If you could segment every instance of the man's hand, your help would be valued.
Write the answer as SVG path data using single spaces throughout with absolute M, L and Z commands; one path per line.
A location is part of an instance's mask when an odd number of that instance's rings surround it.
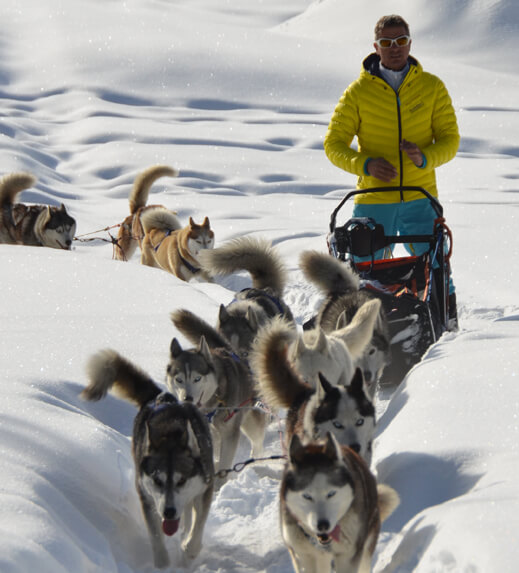
M 418 167 L 422 167 L 424 161 L 422 152 L 419 147 L 415 144 L 404 139 L 400 145 L 400 149 L 406 153 L 411 161 Z
M 396 168 L 389 162 L 385 159 L 380 157 L 381 158 L 374 158 L 369 160 L 366 166 L 366 169 L 369 174 L 370 175 L 384 182 L 389 182 L 393 179 L 397 177 L 398 173 Z

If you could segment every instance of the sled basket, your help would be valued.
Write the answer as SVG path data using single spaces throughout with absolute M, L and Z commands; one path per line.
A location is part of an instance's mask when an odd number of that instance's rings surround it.
M 448 326 L 448 284 L 450 272 L 449 259 L 445 252 L 447 243 L 451 246 L 451 239 L 443 219 L 443 209 L 438 200 L 420 187 L 393 187 L 351 191 L 331 214 L 330 229 L 327 239 L 329 254 L 350 265 L 360 279 L 361 289 L 367 291 L 380 299 L 388 321 L 391 340 L 391 363 L 385 370 L 380 383 L 395 384 L 402 380 L 413 365 L 419 362 L 428 347 L 438 339 Z M 371 218 L 351 218 L 340 226 L 336 226 L 337 214 L 348 199 L 360 193 L 380 192 L 399 191 L 404 199 L 406 191 L 421 192 L 431 203 L 438 216 L 430 234 L 387 236 L 383 226 Z M 393 258 L 390 246 L 401 243 L 421 243 L 427 246 L 426 252 L 419 256 L 406 256 Z M 383 251 L 383 258 L 377 257 Z

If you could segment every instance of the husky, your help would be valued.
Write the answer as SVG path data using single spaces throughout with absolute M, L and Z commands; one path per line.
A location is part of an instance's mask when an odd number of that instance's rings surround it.
M 72 244 L 76 230 L 76 221 L 68 214 L 64 205 L 57 207 L 46 205 L 26 205 L 22 203 L 15 203 L 16 196 L 24 190 L 34 186 L 36 180 L 33 175 L 21 172 L 15 172 L 4 176 L 0 181 L 0 243 L 33 246 L 41 246 L 66 250 L 71 250 Z
M 217 472 L 230 468 L 239 443 L 240 431 L 247 437 L 252 447 L 252 456 L 257 457 L 262 453 L 264 437 L 267 421 L 266 413 L 255 407 L 256 400 L 250 371 L 247 365 L 225 346 L 211 349 L 202 335 L 197 347 L 184 350 L 177 339 L 173 338 L 170 348 L 170 361 L 167 367 L 167 387 L 180 401 L 193 403 L 202 410 L 210 421 L 210 427 L 212 432 Z M 224 482 L 220 479 L 217 483 L 218 489 Z
M 332 432 L 342 444 L 351 447 L 369 463 L 371 462 L 372 446 L 375 430 L 375 409 L 372 401 L 365 391 L 362 373 L 358 368 L 352 372 L 347 385 L 333 385 L 320 373 L 317 387 L 304 381 L 288 358 L 287 344 L 284 346 L 282 337 L 273 336 L 271 331 L 266 337 L 260 332 L 251 357 L 251 367 L 257 381 L 260 398 L 272 411 L 284 408 L 288 410 L 286 422 L 286 442 L 289 443 L 292 435 L 297 434 L 306 442 L 324 437 L 328 431 Z
M 315 389 L 319 382 L 319 373 L 321 373 L 334 385 L 347 385 L 351 379 L 355 370 L 355 363 L 363 354 L 372 337 L 374 327 L 380 308 L 380 301 L 375 299 L 365 303 L 358 311 L 350 323 L 342 328 L 326 334 L 323 329 L 319 327 L 301 333 L 289 323 L 280 318 L 276 317 L 259 330 L 254 346 L 259 348 L 263 347 L 270 349 L 264 351 L 266 355 L 277 346 L 288 345 L 288 358 L 302 378 Z
M 384 484 L 378 484 L 364 461 L 350 448 L 340 445 L 332 434 L 327 434 L 325 440 L 304 445 L 296 433 L 290 441 L 289 456 L 282 479 L 280 491 L 280 523 L 282 536 L 290 554 L 296 573 L 330 573 L 333 565 L 336 573 L 369 573 L 371 569 L 371 560 L 376 546 L 381 524 L 399 504 L 399 497 L 395 490 Z
M 310 327 L 318 325 L 326 332 L 331 332 L 349 323 L 359 308 L 374 297 L 364 290 L 359 290 L 359 279 L 344 263 L 327 254 L 314 251 L 304 251 L 300 257 L 300 266 L 306 278 L 317 286 L 326 296 L 317 315 L 311 322 Z M 363 370 L 365 382 L 373 398 L 377 385 L 385 368 L 391 360 L 389 327 L 385 312 L 381 306 L 370 344 L 355 363 Z
M 165 209 L 162 205 L 147 205 L 150 188 L 157 179 L 165 176 L 176 177 L 179 175 L 179 171 L 172 167 L 165 165 L 157 165 L 150 167 L 141 173 L 135 178 L 133 186 L 129 196 L 130 215 L 128 215 L 120 225 L 114 251 L 114 258 L 122 261 L 126 261 L 130 260 L 136 251 L 137 247 L 141 248 L 142 241 L 144 237 L 144 232 L 141 220 L 141 216 L 145 211 L 155 207 L 161 207 Z
M 189 564 L 201 551 L 203 533 L 213 495 L 214 473 L 211 436 L 207 422 L 195 406 L 189 403 L 179 403 L 175 397 L 161 390 L 147 374 L 113 350 L 104 350 L 92 356 L 87 365 L 89 383 L 82 392 L 82 398 L 94 401 L 102 399 L 112 387 L 119 395 L 140 407 L 133 426 L 132 450 L 135 466 L 135 482 L 153 551 L 154 563 L 157 568 L 166 568 L 169 564 L 169 557 L 164 541 L 164 535 L 171 536 L 177 532 L 181 520 L 183 528 L 181 547 L 183 552 L 183 564 Z
M 214 248 L 214 233 L 211 228 L 209 219 L 207 216 L 201 224 L 197 224 L 190 216 L 188 225 L 182 226 L 179 219 L 173 212 L 161 207 L 154 207 L 141 214 L 141 222 L 144 232 L 144 238 L 142 242 L 141 263 L 145 265 L 160 268 L 172 274 L 185 281 L 189 281 L 195 278 L 204 281 L 211 281 L 210 277 L 201 267 L 198 259 L 202 250 Z
M 286 280 L 286 270 L 277 252 L 267 240 L 250 237 L 243 237 L 230 241 L 221 247 L 201 253 L 200 258 L 202 265 L 211 276 L 228 275 L 236 271 L 245 270 L 252 276 L 252 287 L 244 289 L 236 294 L 234 299 L 228 306 L 220 305 L 217 325 L 217 329 L 230 343 L 236 353 L 242 357 L 247 357 L 257 332 L 261 325 L 276 316 L 282 316 L 292 322 L 294 321 L 291 311 L 282 298 Z

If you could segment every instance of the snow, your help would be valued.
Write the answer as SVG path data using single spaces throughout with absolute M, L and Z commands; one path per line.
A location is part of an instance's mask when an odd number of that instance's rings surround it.
M 460 332 L 444 334 L 395 391 L 382 394 L 372 470 L 401 494 L 401 505 L 384 525 L 374 559 L 374 572 L 516 572 L 519 553 L 516 541 L 519 527 L 519 367 L 518 240 L 519 147 L 518 60 L 519 6 L 515 0 L 480 0 L 476 2 L 377 0 L 354 6 L 340 0 L 258 0 L 113 0 L 99 3 L 85 0 L 3 0 L 0 77 L 0 161 L 3 173 L 28 170 L 39 178 L 35 188 L 21 196 L 24 201 L 66 206 L 79 223 L 73 252 L 1 245 L 0 399 L 0 572 L 149 573 L 153 568 L 147 535 L 133 482 L 130 436 L 136 408 L 111 396 L 96 404 L 81 400 L 87 357 L 101 348 L 115 348 L 163 384 L 171 337 L 178 336 L 168 316 L 175 308 L 188 308 L 214 324 L 220 303 L 227 303 L 249 280 L 244 274 L 214 283 L 185 283 L 162 271 L 141 266 L 137 255 L 128 263 L 114 262 L 107 228 L 122 221 L 128 212 L 127 197 L 136 174 L 160 162 L 180 168 L 179 179 L 160 179 L 152 189 L 152 202 L 165 204 L 183 219 L 210 217 L 218 243 L 247 234 L 266 237 L 277 246 L 291 274 L 285 297 L 299 324 L 311 316 L 321 298 L 297 268 L 302 249 L 326 250 L 325 237 L 330 213 L 356 181 L 329 163 L 321 146 L 330 115 L 345 86 L 357 76 L 362 58 L 370 52 L 375 20 L 384 13 L 399 12 L 410 22 L 414 54 L 427 69 L 443 78 L 453 98 L 462 136 L 458 157 L 437 171 L 441 198 L 454 239 L 453 267 L 459 302 Z M 204 547 L 192 570 L 204 573 L 290 572 L 292 567 L 278 530 L 278 492 L 282 461 L 251 463 L 227 483 L 215 497 L 204 536 Z M 282 453 L 277 421 L 268 429 L 266 455 Z M 242 445 L 235 461 L 246 460 L 249 451 Z M 176 560 L 178 539 L 171 538 L 171 556 Z

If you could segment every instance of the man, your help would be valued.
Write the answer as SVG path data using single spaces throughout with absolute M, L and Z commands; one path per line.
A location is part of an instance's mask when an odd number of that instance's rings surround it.
M 376 24 L 374 50 L 364 61 L 360 76 L 346 90 L 340 99 L 332 116 L 324 142 L 325 153 L 333 164 L 358 176 L 357 188 L 419 186 L 437 198 L 435 168 L 455 157 L 459 143 L 459 133 L 455 114 L 449 94 L 442 81 L 437 77 L 424 71 L 419 62 L 410 55 L 411 39 L 408 23 L 398 15 L 383 16 Z M 383 225 L 387 235 L 431 233 L 436 215 L 428 200 L 420 192 L 394 192 L 360 194 L 355 197 L 353 217 L 371 217 Z M 449 303 L 450 327 L 457 328 L 455 290 L 451 280 L 449 291 Z M 405 244 L 406 248 L 412 254 L 420 254 L 427 248 L 422 245 Z M 358 150 L 351 146 L 355 135 L 358 141 Z

